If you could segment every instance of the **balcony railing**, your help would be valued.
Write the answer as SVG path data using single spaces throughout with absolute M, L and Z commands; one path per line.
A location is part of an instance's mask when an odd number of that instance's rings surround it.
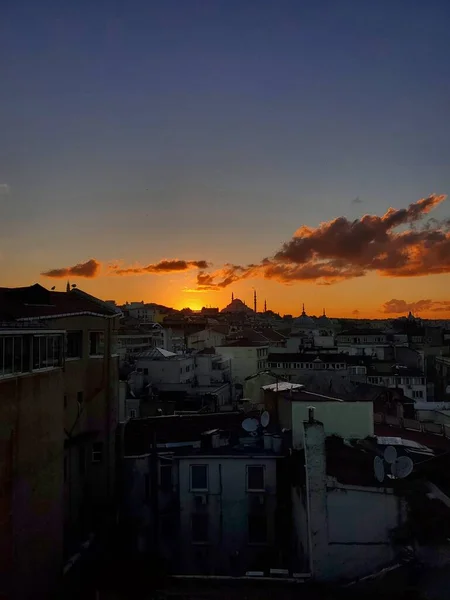
M 401 428 L 407 430 L 433 434 L 443 436 L 450 439 L 450 425 L 428 422 L 423 422 L 418 420 L 398 417 L 391 415 L 385 415 L 382 413 L 374 413 L 374 424 L 385 424 L 394 427 Z

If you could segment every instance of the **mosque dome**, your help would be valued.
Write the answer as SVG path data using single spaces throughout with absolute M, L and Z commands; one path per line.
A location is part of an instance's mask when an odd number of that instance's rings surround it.
M 303 304 L 303 309 L 300 316 L 294 320 L 293 324 L 293 328 L 298 329 L 308 329 L 312 330 L 318 328 L 314 320 L 306 314 L 305 309 Z
M 317 320 L 317 325 L 322 328 L 327 329 L 332 328 L 333 324 L 330 319 L 326 316 L 325 309 L 324 309 L 322 314 Z
M 245 305 L 243 301 L 237 298 L 233 298 L 233 300 L 226 307 L 221 310 L 221 313 L 246 313 L 248 314 L 253 313 L 252 309 Z

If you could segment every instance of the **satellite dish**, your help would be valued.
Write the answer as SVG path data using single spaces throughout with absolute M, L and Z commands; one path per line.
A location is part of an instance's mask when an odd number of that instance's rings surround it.
M 383 460 L 378 456 L 376 456 L 374 460 L 374 471 L 376 479 L 381 483 L 382 482 L 383 482 L 385 476 L 385 472 Z
M 257 431 L 252 431 L 251 433 L 250 431 L 250 436 L 255 437 L 258 435 Z
M 266 428 L 268 425 L 270 421 L 270 414 L 266 411 L 264 411 L 261 416 L 260 420 L 261 424 L 262 427 Z
M 246 418 L 242 423 L 242 427 L 245 431 L 249 432 L 253 432 L 257 430 L 258 426 L 258 422 L 256 419 L 250 418 Z
M 413 460 L 407 456 L 400 456 L 391 466 L 391 474 L 397 478 L 405 478 L 412 473 L 414 466 Z
M 385 461 L 389 464 L 393 464 L 396 461 L 397 457 L 397 451 L 395 447 L 393 446 L 387 446 L 384 451 L 384 457 Z

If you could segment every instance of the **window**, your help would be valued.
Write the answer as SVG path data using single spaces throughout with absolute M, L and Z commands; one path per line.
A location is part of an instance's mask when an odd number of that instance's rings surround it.
M 148 368 L 144 368 L 143 371 L 144 375 L 148 375 L 149 373 L 149 372 Z
M 59 366 L 62 364 L 62 335 L 33 335 L 32 366 L 33 370 Z
M 265 490 L 264 471 L 264 466 L 260 465 L 247 465 L 247 491 L 256 491 L 260 492 Z
M 415 399 L 419 398 L 423 398 L 423 391 L 421 390 L 416 390 L 418 391 L 413 391 L 413 398 Z
M 164 464 L 160 466 L 160 486 L 162 490 L 172 490 L 172 464 Z
M 78 393 L 77 391 L 77 400 L 78 404 L 82 404 L 83 402 L 83 391 L 79 391 Z
M 248 542 L 251 544 L 263 544 L 267 542 L 267 519 L 265 515 L 258 515 L 249 515 L 248 520 Z
M 80 476 L 84 476 L 86 471 L 86 456 L 85 447 L 80 447 L 78 451 L 78 462 L 79 472 Z
M 207 543 L 209 540 L 209 525 L 208 514 L 193 514 L 192 517 L 191 523 L 192 543 Z
M 136 418 L 137 414 L 137 413 L 136 409 L 130 409 L 130 418 Z
M 89 332 L 89 352 L 90 356 L 104 356 L 104 336 L 103 332 Z
M 82 358 L 82 331 L 67 331 L 67 337 L 66 358 Z
M 103 454 L 103 442 L 94 442 L 92 445 L 92 463 L 100 463 L 102 462 Z
M 191 491 L 208 491 L 208 465 L 191 465 Z

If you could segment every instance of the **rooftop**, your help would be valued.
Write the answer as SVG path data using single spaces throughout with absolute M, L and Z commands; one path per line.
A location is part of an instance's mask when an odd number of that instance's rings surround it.
M 125 425 L 124 436 L 124 455 L 136 455 L 145 454 L 151 452 L 153 434 L 156 433 L 157 443 L 182 443 L 200 441 L 202 433 L 214 429 L 220 429 L 225 431 L 239 433 L 243 432 L 241 425 L 244 418 L 249 417 L 248 413 L 244 415 L 240 412 L 224 412 L 222 413 L 208 413 L 192 415 L 176 415 L 153 417 L 131 420 Z
M 242 338 L 234 340 L 228 340 L 223 342 L 216 347 L 267 347 L 267 341 L 261 343 L 261 342 L 254 341 L 247 338 Z
M 91 313 L 103 316 L 110 316 L 118 314 L 115 308 L 109 306 L 104 302 L 77 289 L 73 289 L 68 292 L 60 292 L 49 290 L 38 284 L 32 286 L 17 288 L 0 288 L 0 320 L 9 320 L 53 318 L 79 313 Z

